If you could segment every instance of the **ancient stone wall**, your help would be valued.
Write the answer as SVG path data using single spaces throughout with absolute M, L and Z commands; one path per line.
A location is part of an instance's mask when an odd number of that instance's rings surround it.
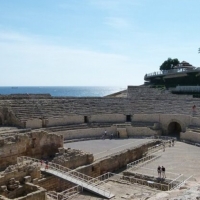
M 70 124 L 79 124 L 84 123 L 84 116 L 80 115 L 70 115 L 72 116 L 68 115 L 70 116 L 66 116 L 58 118 L 48 118 L 46 125 L 46 127 L 54 126 L 58 126 Z
M 39 180 L 35 180 L 33 183 L 39 186 L 44 188 L 48 191 L 53 191 L 60 192 L 64 190 L 68 189 L 76 185 L 72 183 L 60 178 L 55 176 L 47 175 L 46 177 Z
M 96 122 L 99 123 L 111 122 L 114 123 L 122 123 L 126 121 L 126 115 L 122 114 L 99 114 L 97 115 L 90 115 L 89 120 L 89 122 L 94 123 Z
M 80 172 L 90 176 L 95 177 L 99 176 L 107 172 L 114 172 L 120 169 L 121 168 L 126 167 L 127 164 L 136 160 L 142 158 L 143 154 L 146 153 L 148 148 L 157 144 L 161 142 L 159 141 L 152 141 L 147 144 L 141 145 L 138 147 L 131 149 L 124 150 L 122 151 L 97 161 L 87 166 L 78 168 L 77 170 Z
M 46 200 L 46 191 L 45 189 L 38 186 L 34 185 L 30 183 L 26 183 L 26 184 L 13 191 L 8 193 L 6 196 L 0 195 L 0 200 L 5 200 L 16 199 L 17 197 L 17 200 Z
M 191 130 L 189 130 L 185 132 L 181 132 L 180 134 L 180 138 L 181 140 L 185 140 L 195 143 L 200 143 L 200 133 L 199 132 L 195 132 Z
M 29 119 L 31 120 L 27 120 L 26 123 L 26 128 L 42 128 L 42 120 L 40 119 Z
M 190 125 L 190 122 L 191 116 L 187 115 L 171 114 L 162 114 L 164 115 L 160 115 L 160 119 L 161 127 L 163 131 L 163 133 L 167 133 L 168 135 L 168 127 L 171 122 L 177 122 L 179 125 L 180 123 L 181 129 L 183 132 L 186 131 L 186 127 Z
M 0 173 L 0 186 L 4 185 L 8 185 L 10 179 L 14 177 L 16 181 L 19 181 L 20 183 L 24 183 L 24 177 L 28 176 L 28 174 L 31 178 L 31 180 L 35 179 L 36 178 L 40 178 L 41 175 L 40 170 L 36 165 L 12 165 L 8 167 L 5 170 Z
M 59 147 L 59 152 L 56 156 L 52 161 L 53 162 L 61 165 L 71 169 L 74 169 L 81 166 L 91 164 L 94 160 L 93 154 L 84 152 L 83 151 L 69 148 L 68 149 L 60 148 Z
M 105 129 L 107 132 L 108 138 L 111 133 L 114 136 L 112 137 L 117 137 L 117 125 L 113 125 L 109 127 L 96 128 L 92 128 L 76 129 L 72 130 L 56 131 L 56 134 L 63 135 L 64 140 L 82 139 L 87 138 L 101 138 L 104 133 Z M 146 127 L 133 127 L 133 126 L 124 124 L 123 128 L 124 127 L 125 127 L 128 135 L 129 137 L 140 136 L 148 136 L 157 135 L 161 135 L 162 130 L 154 130 L 150 128 Z
M 4 171 L 0 172 L 0 195 L 4 196 L 5 197 L 13 199 L 19 197 L 23 199 L 26 199 L 26 195 L 29 193 L 35 192 L 39 189 L 35 186 L 33 185 L 26 185 L 26 183 L 30 182 L 35 179 L 37 179 L 41 177 L 41 173 L 39 168 L 36 163 L 35 165 L 27 163 L 22 164 L 24 165 L 12 165 L 7 168 Z M 37 193 L 36 197 L 38 195 L 38 191 Z M 2 198 L 1 196 L 0 199 Z
M 180 124 L 182 131 L 185 131 L 187 126 L 189 126 L 191 123 L 191 116 L 187 115 L 175 114 L 135 114 L 133 117 L 135 121 L 148 122 L 159 122 L 161 126 L 162 130 L 164 134 L 168 134 L 168 127 L 171 122 L 176 122 Z M 196 124 L 197 122 L 199 120 L 196 120 Z
M 153 114 L 134 114 L 133 117 L 133 121 L 150 122 L 159 122 L 160 120 L 160 114 L 156 114 L 152 113 Z
M 17 160 L 17 157 L 21 155 L 26 154 L 27 146 L 28 140 L 29 142 L 29 137 L 28 135 L 20 134 L 18 135 L 14 135 L 8 136 L 4 138 L 1 137 L 0 140 L 0 160 L 1 166 L 0 164 L 0 169 L 4 169 L 8 166 L 14 164 L 16 164 Z
M 58 151 L 58 148 L 63 147 L 63 137 L 56 134 L 49 134 L 43 131 L 40 132 L 36 131 L 32 131 L 30 135 L 29 146 L 27 147 L 26 156 L 29 156 L 39 158 L 46 158 L 54 156 Z
M 198 126 L 200 126 L 200 118 L 196 117 L 192 117 L 191 120 L 191 125 Z
M 126 128 L 128 136 L 130 137 L 139 136 L 150 136 L 157 135 L 161 135 L 162 131 L 160 130 L 153 130 L 147 127 L 139 127 L 127 126 Z
M 106 128 L 108 135 L 112 133 L 115 137 L 116 136 L 116 132 L 117 130 L 116 126 L 112 126 L 110 127 L 96 128 L 80 129 L 73 130 L 59 131 L 55 132 L 60 135 L 63 135 L 64 140 L 78 139 L 83 138 L 102 137 L 103 134 Z
M 21 134 L 16 134 L 9 136 L 1 137 L 0 140 L 0 164 L 1 162 L 0 168 L 1 170 L 6 168 L 8 166 L 14 164 L 16 164 L 17 160 L 17 157 L 22 156 L 29 156 L 37 158 L 47 158 L 47 157 L 55 155 L 58 151 L 58 147 L 63 147 L 63 137 L 55 134 L 49 134 L 45 132 L 35 131 L 36 132 L 32 132 Z

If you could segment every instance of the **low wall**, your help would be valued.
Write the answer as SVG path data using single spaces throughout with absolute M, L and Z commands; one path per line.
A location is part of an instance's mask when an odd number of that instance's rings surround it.
M 26 128 L 42 128 L 42 120 L 40 119 L 34 119 L 26 121 Z
M 133 121 L 148 122 L 159 122 L 160 120 L 160 114 L 134 114 L 132 122 Z
M 72 116 L 66 116 L 62 118 L 48 118 L 46 121 L 46 122 L 45 126 L 48 127 L 53 126 L 57 126 L 71 124 L 79 124 L 84 123 L 84 116 L 78 115 L 74 115 Z
M 90 164 L 94 161 L 94 157 L 92 153 L 83 152 L 83 151 L 76 149 L 66 148 L 68 149 L 63 148 L 59 148 L 59 153 L 55 156 L 51 162 L 56 163 L 71 169 L 74 169 L 81 166 Z
M 81 167 L 76 170 L 78 171 L 85 174 L 90 176 L 95 177 L 99 176 L 107 172 L 114 172 L 124 167 L 129 163 L 139 159 L 142 158 L 143 154 L 147 152 L 148 148 L 157 144 L 161 142 L 160 141 L 154 140 L 154 141 L 147 143 L 131 149 L 127 149 L 112 155 L 105 158 L 105 157 L 100 160 L 98 160 L 91 164 L 84 167 Z
M 110 126 L 112 127 L 98 128 L 94 128 L 82 129 L 70 130 L 64 131 L 60 131 L 56 132 L 56 134 L 63 135 L 64 140 L 78 139 L 83 138 L 101 137 L 102 137 L 102 134 L 103 136 L 105 130 L 107 131 L 107 135 L 110 135 L 112 133 L 115 137 L 117 129 L 116 126 Z
M 191 120 L 191 125 L 198 126 L 200 126 L 200 118 L 194 117 L 192 117 Z
M 103 114 L 99 115 L 91 115 L 89 118 L 89 122 L 93 123 L 97 122 L 98 123 L 108 123 L 110 122 L 113 123 L 111 122 L 116 123 L 122 123 L 126 122 L 126 115 L 122 114 Z
M 9 193 L 8 196 L 9 199 L 16 199 L 17 197 L 17 200 L 37 200 L 35 199 L 45 200 L 46 196 L 46 191 L 45 189 L 38 186 L 34 185 L 30 183 L 26 183 L 26 184 L 19 188 Z
M 1 195 L 0 196 L 0 200 L 8 200 L 12 199 L 23 200 L 44 200 L 48 199 L 46 197 L 46 190 L 38 186 L 36 186 L 30 183 L 27 183 L 22 189 L 21 187 L 21 192 L 24 192 L 24 196 L 23 196 L 16 198 L 8 198 Z M 30 193 L 26 195 L 27 192 L 31 192 Z M 33 190 L 32 192 L 30 191 Z M 17 193 L 16 196 L 18 195 Z
M 113 134 L 114 137 L 117 137 L 117 126 L 114 125 L 110 127 L 101 128 L 97 128 L 79 129 L 74 130 L 60 131 L 56 132 L 56 134 L 63 135 L 65 141 L 66 140 L 76 139 L 85 138 L 95 138 L 102 137 L 103 134 L 106 129 L 107 133 L 108 138 L 110 134 Z M 146 136 L 161 135 L 162 130 L 153 130 L 147 127 L 138 127 L 128 126 L 124 126 L 126 129 L 127 133 L 129 137 L 140 136 Z
M 191 116 L 187 115 L 173 114 L 135 114 L 133 117 L 133 121 L 148 122 L 159 122 L 161 126 L 162 130 L 164 134 L 168 134 L 168 129 L 169 125 L 171 122 L 175 122 L 179 123 L 183 132 L 186 131 L 186 127 L 191 124 Z M 196 118 L 196 122 L 200 123 Z
M 187 140 L 191 142 L 198 143 L 200 143 L 200 133 L 192 131 L 187 131 L 183 133 L 182 131 L 180 134 L 180 139 L 183 140 Z
M 30 168 L 27 164 L 27 166 L 19 166 L 14 170 L 10 172 L 5 171 L 0 174 L 0 186 L 5 185 L 9 184 L 8 183 L 11 178 L 15 178 L 15 180 L 20 182 L 21 183 L 25 182 L 24 181 L 24 177 L 27 176 L 31 176 L 31 179 L 39 178 L 41 174 L 39 169 L 35 167 L 34 169 L 34 167 Z M 31 173 L 30 171 L 31 170 Z
M 157 135 L 161 135 L 162 131 L 160 130 L 153 130 L 147 127 L 136 127 L 128 126 L 126 127 L 127 131 L 129 137 L 140 136 L 150 136 Z
M 51 175 L 44 174 L 48 176 L 44 178 L 39 180 L 40 181 L 36 180 L 35 179 L 33 183 L 39 186 L 44 188 L 48 191 L 52 191 L 61 192 L 64 190 L 68 189 L 76 185 L 72 183 L 58 177 Z

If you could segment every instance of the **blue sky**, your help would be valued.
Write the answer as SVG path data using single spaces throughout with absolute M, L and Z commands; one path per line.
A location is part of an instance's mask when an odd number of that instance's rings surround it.
M 145 74 L 159 70 L 159 66 L 169 57 L 187 61 L 196 67 L 200 67 L 200 54 L 197 53 L 200 46 L 200 0 L 158 0 L 40 0 L 0 0 L 0 67 L 1 71 L 0 86 L 116 86 L 141 85 Z

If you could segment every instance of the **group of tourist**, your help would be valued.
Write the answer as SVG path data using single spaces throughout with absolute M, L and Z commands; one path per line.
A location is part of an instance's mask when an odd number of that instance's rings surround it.
M 169 146 L 169 147 L 173 147 L 175 143 L 175 140 L 173 138 L 172 140 L 168 140 Z M 163 142 L 162 144 L 163 148 L 163 152 L 165 152 L 165 143 Z
M 164 166 L 160 167 L 159 165 L 157 169 L 158 175 L 158 177 L 161 178 L 166 178 L 165 170 L 166 172 L 166 170 Z

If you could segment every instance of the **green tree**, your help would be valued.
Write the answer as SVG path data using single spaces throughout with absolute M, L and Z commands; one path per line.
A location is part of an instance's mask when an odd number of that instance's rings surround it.
M 198 53 L 200 53 L 200 47 L 198 50 Z
M 164 61 L 160 67 L 160 70 L 168 70 L 172 69 L 177 65 L 180 63 L 178 59 L 177 58 L 173 59 L 169 58 L 165 61 Z

